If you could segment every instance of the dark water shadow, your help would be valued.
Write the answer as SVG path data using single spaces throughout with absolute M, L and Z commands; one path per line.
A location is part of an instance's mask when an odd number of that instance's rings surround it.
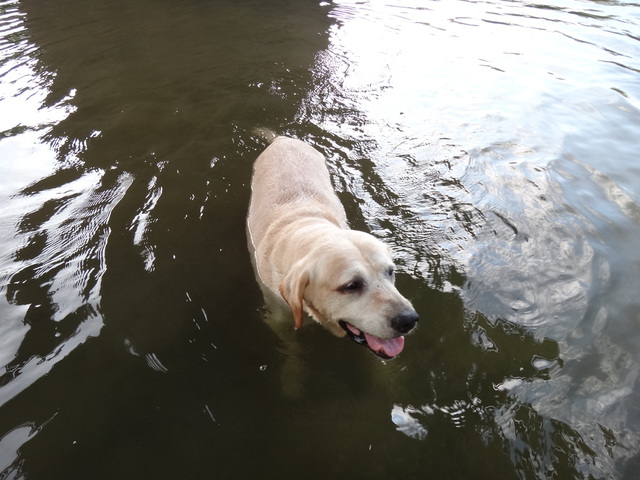
M 36 47 L 37 65 L 49 80 L 46 105 L 66 106 L 68 117 L 43 128 L 43 140 L 54 148 L 59 161 L 55 172 L 25 188 L 19 195 L 34 201 L 16 229 L 26 242 L 16 250 L 15 258 L 22 266 L 9 280 L 6 297 L 10 304 L 27 307 L 24 321 L 29 327 L 0 380 L 0 386 L 17 385 L 17 380 L 31 376 L 29 388 L 18 389 L 3 399 L 0 429 L 3 438 L 24 435 L 13 462 L 0 476 L 39 478 L 110 478 L 133 475 L 194 477 L 213 449 L 219 462 L 242 461 L 243 448 L 232 428 L 210 432 L 220 425 L 234 425 L 233 417 L 221 420 L 218 411 L 249 412 L 256 409 L 250 400 L 270 389 L 260 381 L 263 349 L 274 350 L 256 334 L 246 334 L 246 323 L 260 324 L 260 297 L 246 250 L 244 223 L 248 202 L 251 165 L 260 145 L 243 143 L 255 124 L 279 125 L 294 117 L 298 100 L 311 82 L 308 71 L 316 52 L 326 47 L 326 30 L 331 22 L 318 2 L 92 2 L 88 4 L 69 0 L 52 4 L 20 3 L 29 39 Z M 51 364 L 43 373 L 30 366 Z M 190 439 L 184 439 L 183 426 L 188 425 Z M 179 462 L 157 461 L 164 456 Z
M 15 260 L 26 265 L 11 278 L 6 294 L 10 304 L 30 305 L 25 321 L 32 327 L 14 363 L 17 367 L 34 356 L 44 357 L 69 337 L 89 314 L 86 303 L 110 321 L 120 321 L 119 305 L 141 306 L 132 316 L 142 319 L 156 316 L 144 313 L 147 304 L 154 302 L 163 288 L 153 284 L 154 271 L 173 280 L 172 265 L 179 264 L 195 283 L 242 292 L 249 272 L 241 267 L 246 256 L 242 242 L 251 164 L 256 148 L 237 143 L 241 133 L 259 121 L 276 125 L 295 113 L 295 103 L 281 101 L 270 82 L 288 83 L 287 96 L 302 96 L 307 82 L 304 75 L 317 50 L 327 45 L 323 33 L 329 22 L 313 1 L 265 5 L 260 2 L 161 2 L 111 2 L 80 6 L 69 0 L 55 5 L 21 4 L 30 41 L 37 45 L 38 66 L 51 77 L 47 105 L 66 104 L 70 115 L 47 128 L 42 139 L 53 146 L 58 156 L 57 171 L 22 190 L 22 197 L 49 197 L 23 216 L 17 230 L 28 241 L 15 252 Z M 75 281 L 81 285 L 81 307 L 55 322 L 50 321 L 58 307 L 50 290 L 56 281 Z M 193 266 L 207 266 L 198 278 Z M 49 225 L 56 216 L 63 217 L 55 226 Z M 72 185 L 86 179 L 86 184 L 74 189 Z M 152 253 L 159 264 L 150 266 Z M 142 266 L 141 280 L 134 273 Z M 224 292 L 217 298 L 234 298 Z M 117 295 L 110 295 L 115 282 Z M 77 271 L 60 274 L 77 266 Z

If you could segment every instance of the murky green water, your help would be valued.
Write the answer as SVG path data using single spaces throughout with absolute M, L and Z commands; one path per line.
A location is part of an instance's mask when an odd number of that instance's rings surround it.
M 640 469 L 640 171 L 640 4 L 568 0 L 550 3 L 445 1 L 151 1 L 7 0 L 0 5 L 0 478 L 456 478 L 608 478 L 635 479 Z M 264 307 L 247 252 L 244 226 L 252 162 L 263 146 L 250 132 L 258 124 L 310 141 L 327 156 L 333 179 L 353 226 L 381 237 L 396 250 L 400 289 L 412 300 L 422 320 L 400 357 L 387 363 L 311 324 L 298 332 L 302 347 L 297 364 L 305 387 L 297 399 L 281 393 L 289 352 L 263 322 Z

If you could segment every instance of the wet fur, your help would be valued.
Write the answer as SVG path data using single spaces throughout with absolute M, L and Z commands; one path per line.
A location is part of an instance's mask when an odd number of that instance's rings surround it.
M 268 303 L 274 311 L 289 306 L 295 328 L 300 328 L 306 313 L 336 336 L 342 337 L 346 334 L 339 322 L 345 321 L 362 331 L 382 339 L 393 339 L 406 332 L 399 332 L 392 321 L 402 315 L 417 316 L 409 301 L 400 294 L 394 285 L 393 264 L 390 248 L 370 234 L 349 229 L 344 209 L 333 189 L 324 158 L 318 151 L 302 141 L 264 131 L 258 132 L 271 143 L 253 164 L 252 193 L 247 222 L 249 241 L 256 273 Z M 268 319 L 284 341 L 291 342 L 291 319 L 279 314 Z M 363 288 L 355 293 L 345 288 L 355 280 L 361 281 Z

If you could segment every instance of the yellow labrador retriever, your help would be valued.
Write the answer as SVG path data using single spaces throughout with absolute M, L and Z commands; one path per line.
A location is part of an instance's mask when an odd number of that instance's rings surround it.
M 339 338 L 347 335 L 383 358 L 394 358 L 404 348 L 404 336 L 415 327 L 419 317 L 410 302 L 399 293 L 394 284 L 394 266 L 389 247 L 369 234 L 349 229 L 344 209 L 334 191 L 323 155 L 301 140 L 275 135 L 271 131 L 259 130 L 270 144 L 255 162 L 253 170 L 252 193 L 247 222 L 249 239 L 254 251 L 257 276 L 272 296 L 286 302 L 292 311 L 295 328 L 301 327 L 305 312 Z

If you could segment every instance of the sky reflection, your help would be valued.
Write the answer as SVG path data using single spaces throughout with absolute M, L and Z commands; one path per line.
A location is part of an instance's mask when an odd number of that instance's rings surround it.
M 617 468 L 610 457 L 634 457 L 639 443 L 625 413 L 638 398 L 638 314 L 640 306 L 631 293 L 640 289 L 637 273 L 638 254 L 629 247 L 640 234 L 637 155 L 627 139 L 640 137 L 637 81 L 639 44 L 629 27 L 634 24 L 628 6 L 565 2 L 551 6 L 506 2 L 337 2 L 330 15 L 338 21 L 330 31 L 331 46 L 317 57 L 315 86 L 301 108 L 300 117 L 326 131 L 342 149 L 331 161 L 342 188 L 359 198 L 358 208 L 371 230 L 393 243 L 405 271 L 422 278 L 441 291 L 461 291 L 467 312 L 481 312 L 494 327 L 502 318 L 526 329 L 538 339 L 548 338 L 560 344 L 562 362 L 552 369 L 544 383 L 507 379 L 499 384 L 515 403 L 499 414 L 513 424 L 500 432 L 512 443 L 515 464 L 518 441 L 534 442 L 533 433 L 518 434 L 518 417 L 530 403 L 543 423 L 550 455 L 555 431 L 592 474 Z M 595 438 L 607 459 L 592 460 L 585 438 Z M 491 338 L 481 333 L 478 346 L 491 352 Z M 531 451 L 527 461 L 545 463 L 544 453 Z M 405 418 L 407 430 L 420 437 L 427 435 Z M 396 403 L 396 421 L 412 413 Z M 533 357 L 530 364 L 544 367 L 550 359 Z M 465 276 L 463 288 L 455 280 L 458 270 Z M 621 443 L 611 451 L 612 438 Z M 427 404 L 428 409 L 450 408 Z

